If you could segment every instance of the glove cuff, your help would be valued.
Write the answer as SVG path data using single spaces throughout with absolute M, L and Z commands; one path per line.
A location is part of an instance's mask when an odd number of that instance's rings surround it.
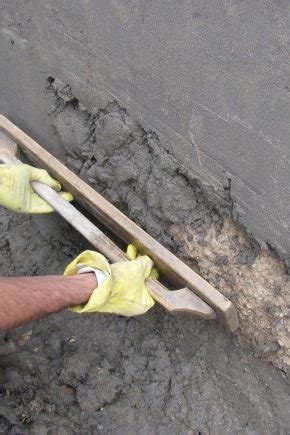
M 109 274 L 109 273 L 97 268 L 90 267 L 79 265 L 77 265 L 77 274 L 92 272 L 95 274 L 98 285 L 98 287 L 102 285 L 104 281 L 108 278 Z

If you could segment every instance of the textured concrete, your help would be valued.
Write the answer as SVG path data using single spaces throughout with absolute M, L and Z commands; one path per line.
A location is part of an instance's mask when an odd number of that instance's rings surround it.
M 289 384 L 284 373 L 257 356 L 240 333 L 233 335 L 229 334 L 215 322 L 204 322 L 186 313 L 172 315 L 156 306 L 144 315 L 131 318 L 93 313 L 82 315 L 66 311 L 59 313 L 0 335 L 0 383 L 1 389 L 0 434 L 43 435 L 58 434 L 65 435 L 79 434 L 92 435 L 199 435 L 288 435 L 290 431 L 290 405 Z M 88 245 L 72 230 L 56 232 L 57 224 L 48 228 L 44 239 L 30 216 L 17 215 L 0 210 L 1 254 L 0 275 L 61 273 L 69 261 Z M 52 216 L 39 216 L 48 220 Z
M 142 125 L 154 129 L 162 142 L 193 175 L 218 189 L 230 188 L 236 214 L 249 231 L 262 241 L 269 243 L 285 256 L 290 255 L 290 201 L 290 178 L 289 69 L 290 4 L 288 0 L 247 0 L 243 1 L 225 0 L 183 0 L 177 1 L 111 0 L 87 1 L 27 0 L 24 9 L 22 0 L 10 1 L 0 0 L 1 29 L 0 110 L 55 153 L 61 155 L 48 115 L 50 100 L 45 91 L 47 76 L 54 76 L 71 85 L 75 95 L 90 108 L 100 107 L 115 99 L 141 121 Z

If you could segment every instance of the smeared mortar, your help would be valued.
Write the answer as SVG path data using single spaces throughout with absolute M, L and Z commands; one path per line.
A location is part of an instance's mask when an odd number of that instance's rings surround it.
M 174 252 L 179 252 L 183 259 L 236 304 L 241 320 L 241 331 L 255 347 L 262 354 L 279 367 L 285 370 L 289 367 L 289 306 L 290 302 L 287 298 L 289 281 L 282 261 L 265 248 L 261 250 L 257 242 L 246 233 L 232 218 L 232 203 L 228 186 L 221 192 L 202 186 L 198 180 L 193 178 L 184 170 L 152 131 L 145 131 L 142 126 L 132 119 L 127 111 L 116 102 L 109 103 L 106 107 L 96 109 L 90 112 L 75 98 L 69 86 L 50 76 L 47 90 L 52 100 L 51 121 L 55 129 L 57 138 L 65 150 L 65 163 L 150 234 Z M 210 238 L 215 240 L 214 248 L 209 242 Z M 206 257 L 210 257 L 212 261 L 205 262 Z

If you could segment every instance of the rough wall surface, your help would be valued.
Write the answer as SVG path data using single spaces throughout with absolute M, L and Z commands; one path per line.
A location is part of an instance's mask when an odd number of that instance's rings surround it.
M 290 319 L 289 277 L 285 272 L 284 263 L 268 249 L 261 249 L 255 241 L 247 236 L 244 230 L 232 221 L 231 216 L 232 203 L 229 191 L 224 191 L 223 202 L 212 189 L 206 188 L 179 167 L 178 160 L 164 148 L 155 134 L 144 130 L 141 125 L 133 121 L 126 110 L 115 102 L 110 103 L 91 112 L 75 98 L 70 87 L 62 82 L 51 77 L 47 89 L 51 102 L 50 118 L 60 144 L 65 151 L 63 158 L 66 165 L 88 182 L 98 191 L 154 237 L 180 256 L 233 302 L 237 308 L 241 323 L 241 331 L 260 353 L 283 370 L 288 371 L 290 367 Z
M 71 85 L 75 96 L 89 107 L 105 107 L 110 101 L 117 100 L 141 121 L 143 126 L 152 128 L 185 170 L 219 192 L 230 190 L 235 215 L 255 237 L 270 244 L 286 257 L 290 255 L 290 209 L 289 196 L 290 192 L 289 55 L 290 3 L 286 0 L 275 1 L 193 0 L 171 1 L 114 0 L 86 1 L 29 0 L 25 2 L 0 0 L 1 30 L 0 110 L 56 154 L 62 155 L 47 116 L 49 105 L 45 93 L 47 76 L 57 77 Z

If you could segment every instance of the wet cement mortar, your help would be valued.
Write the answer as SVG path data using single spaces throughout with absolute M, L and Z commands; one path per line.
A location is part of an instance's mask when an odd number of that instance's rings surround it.
M 235 303 L 241 320 L 241 331 L 233 337 L 215 322 L 205 322 L 186 314 L 170 315 L 157 305 L 145 315 L 133 318 L 97 314 L 79 315 L 66 311 L 2 334 L 0 352 L 0 433 L 64 434 L 79 433 L 129 433 L 240 434 L 290 433 L 289 404 L 289 386 L 287 378 L 287 305 L 286 294 L 288 279 L 283 262 L 270 251 L 259 247 L 231 218 L 233 208 L 228 185 L 222 194 L 203 187 L 182 169 L 153 132 L 146 132 L 115 101 L 100 109 L 90 112 L 73 97 L 70 87 L 50 77 L 48 95 L 53 105 L 50 115 L 58 140 L 66 151 L 64 157 L 66 164 L 152 235 L 188 263 Z M 52 274 L 61 273 L 70 260 L 89 245 L 57 216 L 23 217 L 1 210 L 1 274 L 6 276 Z

